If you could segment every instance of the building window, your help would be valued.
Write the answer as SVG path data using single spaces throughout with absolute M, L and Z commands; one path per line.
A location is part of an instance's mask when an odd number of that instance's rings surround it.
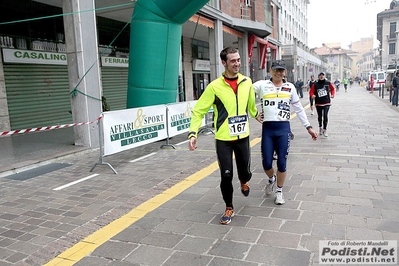
M 266 0 L 264 4 L 265 19 L 265 23 L 268 25 L 273 26 L 273 8 L 272 4 L 271 7 L 267 2 Z
M 389 43 L 389 54 L 392 55 L 396 54 L 396 42 L 394 43 Z
M 271 17 L 272 17 L 271 22 L 271 26 L 274 27 L 274 13 L 275 15 L 274 9 L 274 5 L 272 4 L 270 5 Z
M 396 33 L 395 33 L 397 28 L 396 23 L 397 22 L 391 22 L 390 25 L 389 38 L 392 39 L 396 38 Z
M 217 1 L 218 2 L 217 0 L 211 0 L 208 2 L 208 6 L 209 5 L 217 9 L 218 9 Z
M 192 59 L 198 59 L 209 60 L 209 43 L 194 39 L 193 38 L 191 48 L 192 46 Z

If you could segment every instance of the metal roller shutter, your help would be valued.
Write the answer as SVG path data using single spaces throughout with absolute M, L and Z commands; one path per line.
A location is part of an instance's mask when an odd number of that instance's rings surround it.
M 68 124 L 72 123 L 72 116 L 69 111 L 71 110 L 68 75 L 67 66 L 49 65 L 32 65 L 4 64 L 4 70 L 7 99 L 8 103 L 10 120 L 12 130 L 49 126 Z
M 128 68 L 108 67 L 101 67 L 102 76 L 103 96 L 105 97 L 107 102 L 110 107 L 111 111 L 126 109 L 127 90 L 128 76 Z

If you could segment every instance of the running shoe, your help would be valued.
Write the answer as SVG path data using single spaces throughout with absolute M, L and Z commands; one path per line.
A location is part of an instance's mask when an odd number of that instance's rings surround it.
M 265 188 L 265 191 L 266 195 L 269 195 L 273 193 L 275 189 L 276 183 L 276 177 L 274 174 L 274 182 L 271 182 L 269 181 Z
M 250 192 L 250 187 L 248 182 L 244 183 L 245 184 L 241 183 L 241 190 L 242 194 L 246 197 L 248 197 L 248 196 Z
M 277 160 L 278 158 L 277 154 L 274 150 L 273 159 L 273 160 Z
M 328 137 L 327 129 L 326 131 L 325 129 L 323 133 L 324 137 Z
M 319 135 L 322 135 L 323 133 L 323 128 L 321 126 L 319 129 Z
M 312 109 L 311 115 L 314 115 L 314 111 Z
M 235 214 L 233 208 L 227 207 L 225 213 L 221 216 L 220 221 L 220 223 L 226 225 L 230 223 Z
M 285 202 L 283 195 L 283 193 L 281 192 L 276 192 L 275 195 L 275 204 L 278 205 L 283 205 Z

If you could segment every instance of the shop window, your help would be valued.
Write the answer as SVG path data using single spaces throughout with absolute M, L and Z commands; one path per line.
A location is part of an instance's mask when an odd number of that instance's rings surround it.
M 194 39 L 192 42 L 191 49 L 192 47 L 192 59 L 196 59 L 209 60 L 209 43 Z

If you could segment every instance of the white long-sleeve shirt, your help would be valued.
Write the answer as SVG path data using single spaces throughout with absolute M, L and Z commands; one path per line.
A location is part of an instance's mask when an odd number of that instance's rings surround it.
M 263 117 L 263 121 L 289 121 L 291 117 L 291 104 L 294 111 L 297 115 L 304 127 L 310 126 L 309 122 L 294 85 L 289 82 L 284 82 L 281 87 L 277 87 L 273 84 L 271 80 L 259 80 L 253 84 L 255 92 L 261 99 L 262 113 Z

